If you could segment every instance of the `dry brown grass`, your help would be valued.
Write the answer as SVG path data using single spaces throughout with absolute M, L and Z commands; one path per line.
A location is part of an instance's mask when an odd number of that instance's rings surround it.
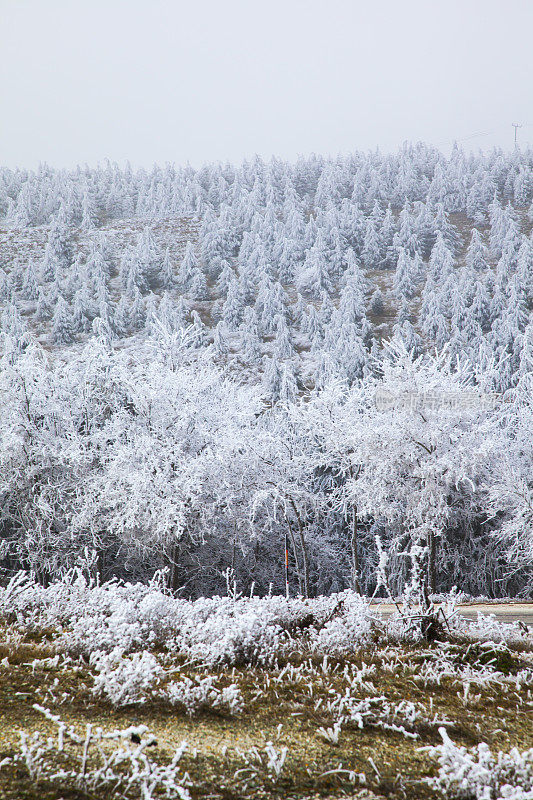
M 347 682 L 341 671 L 346 664 L 375 664 L 378 670 L 370 677 L 378 694 L 392 701 L 407 699 L 422 705 L 430 718 L 436 713 L 455 722 L 450 731 L 453 740 L 470 747 L 484 740 L 495 750 L 533 747 L 533 732 L 530 721 L 531 707 L 526 688 L 473 687 L 479 699 L 464 705 L 458 683 L 445 677 L 440 686 L 425 688 L 416 679 L 418 667 L 435 653 L 435 648 L 401 647 L 360 651 L 325 674 L 320 671 L 275 683 L 276 671 L 247 668 L 219 674 L 221 683 L 237 682 L 245 700 L 245 711 L 237 717 L 211 712 L 192 718 L 161 700 L 115 709 L 109 702 L 92 696 L 92 674 L 84 662 L 63 668 L 31 665 L 33 659 L 49 658 L 55 652 L 51 637 L 44 636 L 33 642 L 14 628 L 4 627 L 0 636 L 0 659 L 8 657 L 9 665 L 0 667 L 0 761 L 17 753 L 20 731 L 55 734 L 54 726 L 32 707 L 38 702 L 83 733 L 86 723 L 100 726 L 106 731 L 145 723 L 159 742 L 150 755 L 166 763 L 184 738 L 190 744 L 182 763 L 193 783 L 193 798 L 259 798 L 270 797 L 351 796 L 362 784 L 349 782 L 346 773 L 323 775 L 340 767 L 366 776 L 366 787 L 385 797 L 418 800 L 435 796 L 422 779 L 435 773 L 435 762 L 418 747 L 440 741 L 436 726 L 422 723 L 411 726 L 419 737 L 415 742 L 398 733 L 370 727 L 360 730 L 354 725 L 343 728 L 337 745 L 328 744 L 317 732 L 318 727 L 332 725 L 331 716 L 314 708 L 317 698 L 330 699 L 332 691 L 344 692 Z M 103 798 L 114 796 L 103 791 L 97 795 L 41 782 L 33 785 L 23 765 L 0 769 L 0 799 L 5 800 L 47 800 L 53 798 Z M 531 668 L 530 654 L 489 652 L 473 645 L 459 644 L 448 648 L 448 657 L 463 667 L 496 658 L 495 666 L 509 676 L 525 667 Z M 246 767 L 246 752 L 254 747 L 261 752 L 269 740 L 278 749 L 289 747 L 286 767 L 277 783 L 262 765 L 253 780 L 248 772 L 235 778 L 235 771 Z M 388 667 L 394 660 L 411 666 L 391 672 Z M 186 674 L 204 674 L 187 667 Z M 179 665 L 170 661 L 165 665 L 170 669 Z M 361 698 L 369 694 L 361 689 Z

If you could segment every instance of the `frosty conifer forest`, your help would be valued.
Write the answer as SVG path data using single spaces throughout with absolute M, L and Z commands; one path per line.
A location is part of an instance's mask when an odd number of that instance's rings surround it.
M 533 151 L 472 153 L 454 147 L 449 157 L 427 144 L 406 144 L 396 153 L 245 161 L 239 166 L 123 168 L 109 162 L 97 168 L 0 170 L 1 411 L 0 416 L 0 790 L 2 798 L 424 798 L 533 799 L 533 633 L 522 621 L 506 624 L 489 613 L 468 621 L 456 606 L 469 598 L 532 600 Z M 389 617 L 370 599 L 393 605 Z
M 424 145 L 406 145 L 394 156 L 357 154 L 337 160 L 313 157 L 292 164 L 276 160 L 193 168 L 120 169 L 115 165 L 61 172 L 43 166 L 37 173 L 6 170 L 0 172 L 2 345 L 1 383 L 2 566 L 7 574 L 29 569 L 43 585 L 94 552 L 93 572 L 103 582 L 114 578 L 146 582 L 162 568 L 177 596 L 190 598 L 225 593 L 228 571 L 239 591 L 260 596 L 285 592 L 284 541 L 288 536 L 290 593 L 309 597 L 351 589 L 373 595 L 380 550 L 386 554 L 392 593 L 398 596 L 412 575 L 411 548 L 421 548 L 419 563 L 430 593 L 448 593 L 453 587 L 472 596 L 531 598 L 533 551 L 530 436 L 533 353 L 533 155 L 530 151 L 473 156 L 455 149 L 449 158 Z

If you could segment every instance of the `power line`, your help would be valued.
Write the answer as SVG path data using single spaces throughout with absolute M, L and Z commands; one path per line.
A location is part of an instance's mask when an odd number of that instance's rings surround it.
M 500 133 L 504 130 L 508 130 L 507 125 L 500 125 L 488 131 L 485 131 L 472 133 L 462 137 L 456 137 L 448 139 L 439 140 L 433 143 L 433 144 L 437 146 L 446 144 L 450 144 L 455 142 L 459 143 L 468 141 L 475 138 L 489 136 Z M 524 127 L 529 128 L 531 124 L 525 123 L 512 123 L 513 127 L 515 126 L 515 145 L 517 144 L 517 140 L 516 136 L 517 128 L 521 128 Z

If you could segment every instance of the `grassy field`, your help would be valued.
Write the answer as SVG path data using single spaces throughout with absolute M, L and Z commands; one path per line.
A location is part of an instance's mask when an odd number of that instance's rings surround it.
M 33 706 L 37 704 L 59 717 L 84 742 L 89 724 L 94 739 L 107 732 L 146 724 L 148 732 L 123 738 L 122 748 L 130 752 L 140 747 L 152 765 L 168 764 L 184 740 L 188 744 L 177 765 L 180 779 L 192 798 L 260 798 L 377 797 L 424 799 L 438 796 L 424 779 L 438 773 L 437 759 L 420 748 L 441 743 L 439 728 L 444 724 L 452 741 L 470 748 L 485 741 L 493 752 L 533 748 L 532 701 L 533 653 L 458 640 L 427 645 L 388 644 L 377 642 L 342 660 L 323 660 L 298 652 L 272 670 L 247 666 L 222 670 L 184 664 L 184 658 L 156 651 L 165 671 L 161 685 L 188 678 L 196 685 L 209 674 L 219 689 L 234 684 L 240 692 L 243 707 L 236 713 L 209 706 L 190 716 L 184 707 L 149 692 L 144 701 L 115 708 L 107 697 L 94 694 L 95 669 L 83 659 L 66 659 L 55 651 L 54 632 L 29 633 L 13 624 L 0 629 L 0 797 L 4 800 L 36 800 L 166 796 L 161 788 L 146 796 L 137 784 L 117 786 L 117 781 L 93 781 L 91 775 L 117 742 L 108 739 L 89 749 L 82 769 L 84 745 L 67 741 L 62 752 L 57 748 L 58 727 Z M 348 697 L 352 710 L 367 702 L 365 712 L 344 721 L 336 743 L 333 728 L 341 696 Z M 43 747 L 50 736 L 49 750 L 40 757 L 34 747 L 33 760 L 21 757 L 20 732 L 32 737 L 39 730 Z M 138 742 L 147 742 L 150 733 L 156 739 L 144 749 Z M 72 776 L 55 776 L 61 767 Z

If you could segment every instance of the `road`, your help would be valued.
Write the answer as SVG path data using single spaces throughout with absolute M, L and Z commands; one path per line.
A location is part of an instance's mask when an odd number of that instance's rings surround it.
M 533 629 L 533 603 L 472 603 L 457 606 L 459 612 L 464 618 L 476 620 L 478 611 L 485 615 L 494 614 L 500 622 L 511 623 L 515 621 L 520 621 L 529 626 Z M 380 604 L 373 604 L 373 608 L 385 617 L 388 617 L 395 609 L 394 605 L 389 603 L 384 603 Z

